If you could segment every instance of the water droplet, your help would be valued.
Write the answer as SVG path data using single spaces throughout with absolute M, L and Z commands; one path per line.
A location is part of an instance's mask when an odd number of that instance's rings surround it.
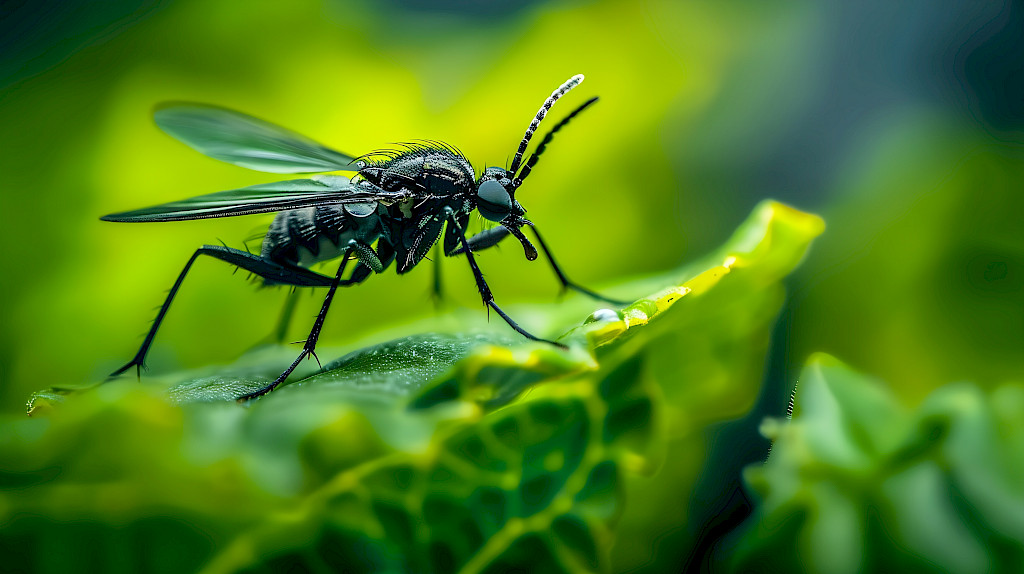
M 585 322 L 589 323 L 601 321 L 618 321 L 620 318 L 617 312 L 611 309 L 603 308 L 595 311 L 589 316 Z

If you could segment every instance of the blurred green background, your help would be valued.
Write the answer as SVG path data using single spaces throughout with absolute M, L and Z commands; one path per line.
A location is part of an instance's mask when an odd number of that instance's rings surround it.
M 354 154 L 418 136 L 456 143 L 478 167 L 505 162 L 541 99 L 573 72 L 589 77 L 574 99 L 597 93 L 603 101 L 561 137 L 520 196 L 571 272 L 584 282 L 669 267 L 720 242 L 758 199 L 771 196 L 825 214 L 830 227 L 796 283 L 786 322 L 787 366 L 800 364 L 809 350 L 826 350 L 867 371 L 907 383 L 910 396 L 949 380 L 998 381 L 1018 372 L 1024 359 L 1024 227 L 1019 130 L 1024 118 L 1020 5 L 992 3 L 864 3 L 657 2 L 431 3 L 390 2 L 117 3 L 101 8 L 74 1 L 7 5 L 0 121 L 4 131 L 0 186 L 3 190 L 3 405 L 19 409 L 26 393 L 41 386 L 99 377 L 129 357 L 162 295 L 195 246 L 219 240 L 240 247 L 269 217 L 148 225 L 100 224 L 100 214 L 278 178 L 209 160 L 158 132 L 149 117 L 155 102 L 178 99 L 218 103 L 270 119 Z M 153 351 L 154 370 L 232 359 L 274 324 L 284 292 L 253 289 L 222 264 L 205 261 L 190 278 Z M 338 340 L 433 310 L 428 298 L 429 268 L 406 277 L 384 276 L 348 292 L 329 322 L 325 338 Z M 508 249 L 482 258 L 501 302 L 550 297 L 556 286 L 549 274 Z M 451 297 L 458 305 L 477 306 L 468 270 L 453 262 L 444 267 Z
M 150 118 L 153 105 L 164 100 L 196 100 L 244 110 L 356 155 L 413 137 L 439 139 L 460 146 L 477 168 L 505 163 L 541 100 L 574 72 L 588 77 L 557 113 L 595 94 L 603 100 L 558 139 L 520 196 L 572 276 L 587 284 L 674 266 L 719 244 L 760 198 L 772 197 L 824 215 L 830 227 L 795 280 L 768 373 L 790 383 L 809 351 L 826 350 L 862 370 L 902 384 L 899 394 L 912 401 L 942 382 L 965 379 L 991 384 L 1019 373 L 1024 359 L 1024 229 L 1020 129 L 1024 121 L 1024 13 L 1019 3 L 959 1 L 777 2 L 707 1 L 489 2 L 412 0 L 296 2 L 89 2 L 84 1 L 4 2 L 0 24 L 0 201 L 3 280 L 0 284 L 0 404 L 6 412 L 20 409 L 27 392 L 49 385 L 97 379 L 130 357 L 164 292 L 196 246 L 221 240 L 235 247 L 259 232 L 269 216 L 144 226 L 100 223 L 105 213 L 276 179 L 205 158 L 157 131 Z M 284 297 L 281 290 L 254 289 L 220 262 L 203 261 L 189 278 L 149 358 L 154 371 L 231 360 L 272 328 Z M 324 341 L 340 342 L 435 310 L 428 298 L 430 271 L 426 264 L 407 277 L 376 276 L 367 286 L 347 291 L 328 321 Z M 481 257 L 500 302 L 552 300 L 556 285 L 549 272 L 509 248 Z M 478 307 L 468 268 L 454 260 L 443 267 L 451 306 Z M 305 297 L 295 339 L 320 302 Z

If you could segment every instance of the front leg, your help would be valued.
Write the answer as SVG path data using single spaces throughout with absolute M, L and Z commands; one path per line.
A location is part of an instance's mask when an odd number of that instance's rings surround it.
M 510 235 L 519 239 L 524 249 L 524 254 L 529 261 L 535 260 L 538 255 L 536 250 L 525 237 L 517 227 L 507 227 L 504 222 L 500 225 L 483 231 L 469 238 L 468 241 L 469 248 L 473 251 L 480 251 L 496 245 Z M 453 243 L 452 249 L 446 252 L 447 256 L 465 253 L 466 247 L 457 247 L 459 243 Z
M 469 249 L 476 252 L 495 246 L 501 241 L 510 236 L 510 232 L 503 226 L 499 225 L 494 227 L 480 232 L 467 239 L 467 244 Z M 457 243 L 452 247 L 457 247 L 446 253 L 449 256 L 461 254 L 468 248 Z
M 563 292 L 568 289 L 574 290 L 596 299 L 620 306 L 626 305 L 631 302 L 609 298 L 574 282 L 567 277 L 555 260 L 548 246 L 532 222 L 527 222 L 537 239 L 543 252 L 561 284 Z M 485 230 L 468 239 L 467 243 L 468 249 L 477 252 L 496 245 L 501 241 L 510 236 L 512 232 L 500 225 L 493 228 Z M 467 252 L 467 246 L 462 246 L 447 254 L 452 256 Z
M 499 314 L 512 328 L 530 340 L 548 343 L 564 349 L 566 345 L 553 341 L 537 337 L 533 335 L 521 327 L 502 310 L 496 303 L 492 293 L 484 278 L 482 273 L 478 266 L 465 234 L 463 226 L 458 222 L 451 208 L 446 208 L 445 215 L 462 245 L 476 282 L 478 290 L 485 306 Z
M 630 301 L 619 300 L 604 296 L 572 281 L 567 277 L 555 260 L 546 243 L 535 226 L 532 222 L 527 222 L 537 239 L 542 251 L 544 253 L 562 286 L 563 292 L 567 289 L 571 289 L 589 296 L 596 299 L 620 306 L 628 305 Z

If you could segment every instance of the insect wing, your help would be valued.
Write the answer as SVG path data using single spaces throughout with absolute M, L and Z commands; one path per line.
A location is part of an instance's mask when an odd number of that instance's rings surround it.
M 205 104 L 185 103 L 168 103 L 158 108 L 154 114 L 155 122 L 163 131 L 201 153 L 216 159 L 258 171 L 277 173 L 308 173 L 334 171 L 358 171 L 359 166 L 353 157 L 326 147 L 306 137 L 276 125 L 242 113 Z
M 357 209 L 383 199 L 400 199 L 401 194 L 385 192 L 365 183 L 353 184 L 348 178 L 341 176 L 316 176 L 309 179 L 299 179 L 256 185 L 238 189 L 219 192 L 140 209 L 103 216 L 101 220 L 119 222 L 163 222 L 225 217 L 287 210 L 320 205 L 352 205 Z

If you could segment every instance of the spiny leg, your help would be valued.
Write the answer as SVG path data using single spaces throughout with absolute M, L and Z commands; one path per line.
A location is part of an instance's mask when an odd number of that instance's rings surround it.
M 306 357 L 312 356 L 319 361 L 315 353 L 315 348 L 324 322 L 335 293 L 339 285 L 348 260 L 348 251 L 343 257 L 337 273 L 330 286 L 324 302 L 318 315 L 298 357 L 292 362 L 290 366 L 273 381 L 267 385 L 257 390 L 242 396 L 236 399 L 240 402 L 259 397 L 270 392 L 283 382 Z
M 536 237 L 541 248 L 562 286 L 563 290 L 567 289 L 571 289 L 596 299 L 620 306 L 626 305 L 631 302 L 607 297 L 574 282 L 568 278 L 557 263 L 548 246 L 533 223 L 527 223 Z
M 496 245 L 503 240 L 510 236 L 509 230 L 503 226 L 499 225 L 494 227 L 484 230 L 468 238 L 467 244 L 459 247 L 446 254 L 450 256 L 465 253 L 467 249 L 478 252 Z
M 303 351 L 283 373 L 268 385 L 258 390 L 238 398 L 240 402 L 261 396 L 271 391 L 283 382 L 294 370 L 303 359 L 309 356 L 314 357 L 319 362 L 315 349 L 328 310 L 338 287 L 351 285 L 360 283 L 369 277 L 373 272 L 381 272 L 391 261 L 394 255 L 384 250 L 384 259 L 367 244 L 354 240 L 350 240 L 335 277 L 331 282 L 329 290 L 322 307 L 304 344 Z M 357 261 L 357 265 L 349 279 L 341 280 L 350 255 L 354 255 Z
M 435 245 L 435 259 L 432 266 L 432 278 L 431 297 L 435 306 L 439 308 L 443 302 L 443 290 L 441 270 L 442 250 L 440 242 Z
M 449 207 L 446 211 L 449 224 L 453 226 L 458 235 L 477 284 L 478 291 L 482 297 L 484 305 L 498 313 L 512 328 L 530 340 L 548 343 L 561 348 L 567 348 L 566 345 L 553 341 L 537 337 L 522 328 L 497 305 L 480 269 L 477 264 L 468 243 L 464 230 L 454 216 L 452 211 Z
M 206 245 L 196 250 L 182 270 L 170 290 L 140 348 L 132 360 L 109 375 L 108 379 L 122 374 L 135 366 L 139 377 L 147 354 L 176 294 L 193 264 L 200 255 L 207 255 L 238 266 L 273 282 L 302 286 L 326 286 L 331 284 L 331 278 L 304 269 L 285 267 L 247 252 L 227 247 Z
M 282 344 L 286 339 L 288 330 L 299 298 L 298 291 L 292 287 L 287 295 L 284 307 L 282 309 L 276 328 L 270 338 L 270 343 Z
M 292 288 L 289 292 L 279 318 L 276 328 L 267 339 L 264 339 L 264 344 L 268 343 L 273 344 L 282 344 L 286 341 L 288 332 L 299 298 L 299 294 L 296 288 Z M 357 267 L 351 278 L 340 283 L 342 286 L 359 283 L 366 279 L 370 274 L 372 270 L 361 263 Z M 330 279 L 328 279 L 327 287 Z
M 532 223 L 528 223 L 537 239 L 543 252 L 561 284 L 563 290 L 571 289 L 596 299 L 616 305 L 625 305 L 631 302 L 619 300 L 602 295 L 572 281 L 567 277 L 555 260 L 548 246 Z M 512 234 L 502 225 L 481 232 L 468 239 L 468 248 L 464 246 L 452 252 L 451 255 L 461 254 L 468 250 L 479 251 L 494 246 Z
M 276 329 L 267 340 L 272 344 L 284 344 L 287 339 L 287 333 L 294 316 L 294 312 L 300 297 L 297 289 L 292 288 L 288 294 L 277 325 Z M 374 271 L 360 262 L 357 266 L 350 279 L 341 281 L 338 286 L 346 286 L 361 283 Z

